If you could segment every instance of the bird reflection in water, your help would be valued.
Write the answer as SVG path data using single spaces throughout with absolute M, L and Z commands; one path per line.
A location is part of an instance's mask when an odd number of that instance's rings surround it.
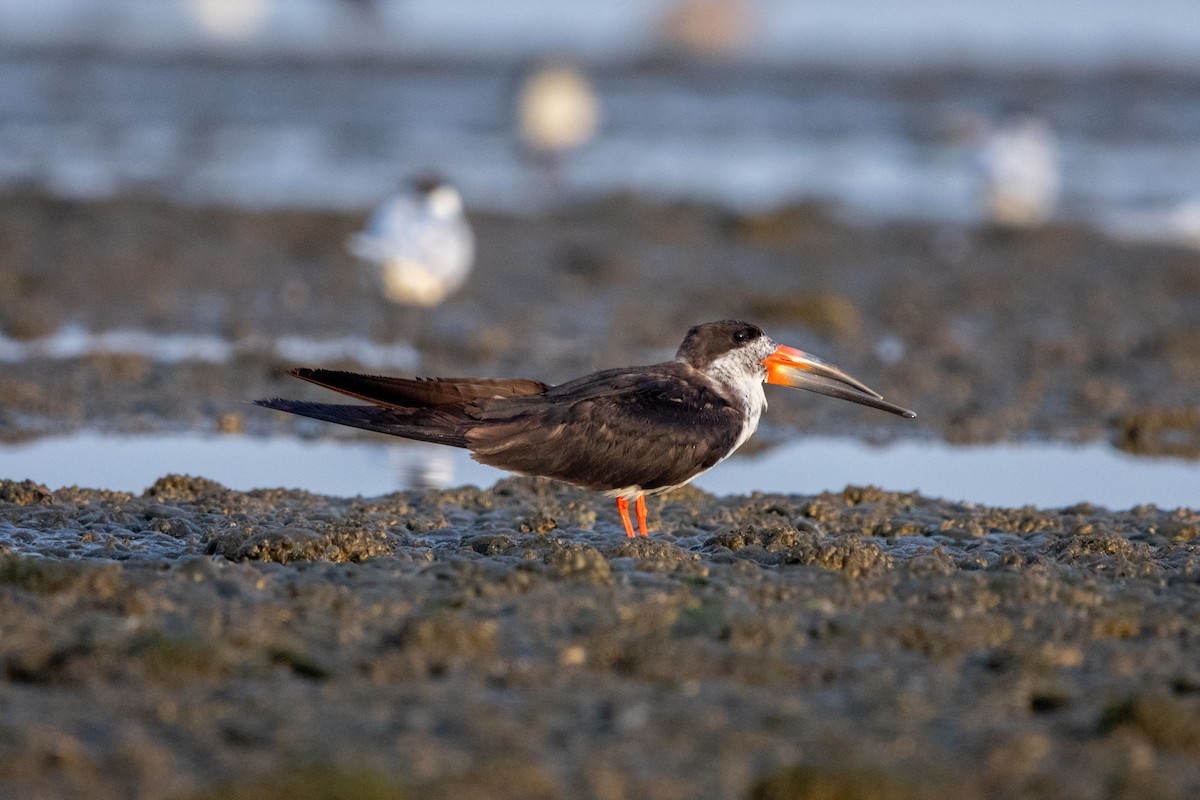
M 455 470 L 452 452 L 443 447 L 421 443 L 412 443 L 411 445 L 389 449 L 388 456 L 399 489 L 405 490 L 446 489 L 455 484 Z

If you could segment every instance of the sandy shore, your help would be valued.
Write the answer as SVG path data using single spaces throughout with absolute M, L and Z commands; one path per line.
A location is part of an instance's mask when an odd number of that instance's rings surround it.
M 0 480 L 0 797 L 55 798 L 355 797 L 668 798 L 1195 798 L 1200 786 L 1200 511 L 1080 506 L 1052 511 L 987 508 L 856 487 L 831 495 L 716 497 L 687 488 L 650 504 L 653 539 L 627 542 L 608 500 L 557 485 L 518 478 L 494 487 L 342 499 L 282 491 L 235 492 L 201 479 L 166 476 L 141 496 Z M 1108 439 L 1136 452 L 1200 454 L 1200 254 L 1118 242 L 1066 225 L 1025 232 L 918 225 L 857 226 L 812 206 L 756 216 L 622 198 L 529 218 L 476 214 L 481 260 L 470 287 L 433 315 L 398 314 L 364 291 L 341 242 L 362 220 L 349 214 L 191 209 L 131 198 L 92 204 L 23 197 L 0 202 L 0 330 L 10 341 L 33 342 L 70 324 L 223 337 L 358 336 L 374 342 L 415 341 L 426 373 L 522 374 L 548 380 L 669 355 L 689 324 L 732 315 L 756 320 L 776 338 L 826 356 L 922 415 L 915 424 L 795 393 L 773 393 L 763 439 L 805 431 L 887 437 Z M 279 358 L 247 351 L 224 363 L 173 363 L 131 354 L 29 359 L 0 369 L 0 435 L 9 440 L 82 427 L 119 431 L 239 428 L 252 435 L 292 430 L 296 420 L 247 408 L 247 398 L 309 391 L 280 377 Z

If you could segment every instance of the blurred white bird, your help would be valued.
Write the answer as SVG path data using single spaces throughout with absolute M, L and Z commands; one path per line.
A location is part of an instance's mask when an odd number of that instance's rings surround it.
M 1103 216 L 1104 227 L 1115 237 L 1131 241 L 1155 242 L 1200 249 L 1200 198 L 1138 210 L 1115 209 Z
M 1047 121 L 1031 113 L 1020 113 L 989 131 L 981 152 L 981 162 L 985 183 L 983 200 L 988 218 L 999 224 L 1013 226 L 1029 226 L 1045 223 L 1055 212 L 1061 187 L 1061 173 L 1057 137 Z
M 380 205 L 370 217 L 364 230 L 351 236 L 347 242 L 347 249 L 361 260 L 368 277 L 386 299 L 394 303 L 427 307 L 438 305 L 465 282 L 473 265 L 475 244 L 473 233 L 463 213 L 463 204 L 459 191 L 437 178 L 425 177 L 413 181 L 410 189 L 393 196 Z
M 215 38 L 227 41 L 245 41 L 253 38 L 263 31 L 273 10 L 274 0 L 187 0 L 187 9 L 194 22 L 207 34 Z
M 515 102 L 515 121 L 516 133 L 529 158 L 544 169 L 556 180 L 568 153 L 581 147 L 591 139 L 599 123 L 600 105 L 590 82 L 582 71 L 567 62 L 556 61 L 536 65 L 523 77 Z
M 659 46 L 668 53 L 706 59 L 730 59 L 742 54 L 753 42 L 759 32 L 759 2 L 755 0 L 675 0 L 658 21 L 656 35 Z

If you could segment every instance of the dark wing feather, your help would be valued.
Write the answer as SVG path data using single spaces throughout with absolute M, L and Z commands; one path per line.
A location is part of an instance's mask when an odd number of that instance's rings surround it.
M 543 396 L 480 403 L 474 415 L 480 423 L 466 433 L 466 442 L 476 461 L 511 471 L 560 479 L 589 489 L 606 490 L 636 486 L 649 490 L 680 485 L 725 457 L 734 447 L 743 424 L 743 412 L 728 401 L 698 372 L 680 364 L 670 363 L 649 368 L 611 370 L 554 387 Z
M 452 378 L 414 379 L 369 375 L 335 370 L 299 368 L 289 371 L 291 375 L 346 395 L 384 406 L 400 409 L 411 409 L 465 403 L 484 398 L 523 396 L 541 394 L 549 388 L 545 383 L 524 379 L 496 379 Z
M 432 409 L 403 411 L 372 405 L 347 405 L 316 403 L 275 398 L 255 401 L 256 405 L 320 420 L 411 439 L 460 447 L 468 447 L 465 435 L 473 423 L 459 414 L 439 409 Z
M 549 477 L 600 491 L 638 486 L 649 491 L 680 485 L 731 453 L 744 424 L 743 410 L 729 402 L 703 374 L 679 362 L 646 367 L 609 370 L 550 388 L 534 381 L 499 381 L 464 379 L 410 380 L 324 370 L 296 370 L 292 374 L 339 392 L 370 401 L 375 405 L 337 405 L 277 399 L 257 401 L 258 405 L 322 420 L 406 438 L 468 448 L 479 462 L 519 473 Z

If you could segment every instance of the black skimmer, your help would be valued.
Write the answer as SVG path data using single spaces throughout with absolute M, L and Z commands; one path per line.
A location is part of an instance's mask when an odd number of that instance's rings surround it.
M 397 304 L 426 307 L 436 306 L 465 283 L 473 265 L 475 244 L 473 232 L 463 212 L 462 198 L 456 189 L 436 176 L 425 176 L 412 181 L 411 185 L 384 202 L 373 212 L 363 231 L 353 234 L 347 241 L 347 249 L 360 259 L 367 277 L 387 300 Z
M 274 399 L 256 401 L 259 405 L 304 416 L 411 439 L 466 448 L 478 462 L 521 474 L 552 478 L 615 497 L 627 535 L 635 536 L 628 506 L 633 499 L 640 535 L 647 536 L 645 496 L 683 486 L 730 455 L 754 433 L 766 403 L 763 382 L 811 390 L 911 418 L 916 414 L 882 399 L 880 395 L 838 368 L 800 350 L 776 344 L 755 324 L 730 320 L 697 325 L 688 332 L 672 362 L 606 370 L 553 386 L 535 380 L 451 378 L 415 379 L 373 376 L 334 370 L 298 368 L 289 374 L 371 404 L 345 405 Z

